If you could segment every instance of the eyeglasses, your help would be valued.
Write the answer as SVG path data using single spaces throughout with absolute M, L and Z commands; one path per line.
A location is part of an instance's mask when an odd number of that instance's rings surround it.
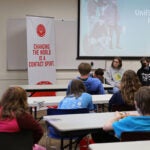
M 115 63 L 120 63 L 117 61 L 112 61 Z

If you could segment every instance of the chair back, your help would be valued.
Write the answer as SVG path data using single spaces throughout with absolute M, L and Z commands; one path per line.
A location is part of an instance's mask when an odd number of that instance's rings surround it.
M 135 132 L 123 132 L 121 135 L 121 140 L 122 142 L 127 141 L 137 141 L 146 140 L 150 140 L 150 131 L 135 131 L 137 132 L 133 131 Z
M 43 91 L 41 92 L 32 92 L 31 95 L 33 97 L 37 97 L 50 96 L 56 96 L 56 92 L 54 91 Z M 47 81 L 41 81 L 36 84 L 38 85 L 48 85 L 53 84 L 51 82 Z
M 6 132 L 0 132 L 0 149 L 3 150 L 32 150 L 33 148 L 33 136 L 31 131 L 23 131 L 19 132 L 10 133 Z
M 112 113 L 114 111 L 131 111 L 136 110 L 134 105 L 120 105 L 114 104 L 115 105 L 112 105 L 111 109 Z
M 76 114 L 85 113 L 89 113 L 89 110 L 86 108 L 71 109 L 60 109 L 51 108 L 47 109 L 47 115 L 57 115 L 70 114 Z

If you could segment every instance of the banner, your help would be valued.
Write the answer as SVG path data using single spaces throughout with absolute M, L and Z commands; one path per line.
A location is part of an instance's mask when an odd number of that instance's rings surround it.
M 28 16 L 26 17 L 27 31 L 27 45 L 28 73 L 28 84 L 48 84 L 55 83 L 56 79 L 56 75 L 55 56 L 55 42 L 54 23 L 54 18 L 44 17 Z

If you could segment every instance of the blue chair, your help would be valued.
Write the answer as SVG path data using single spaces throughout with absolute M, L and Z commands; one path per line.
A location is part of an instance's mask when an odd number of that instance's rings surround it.
M 53 127 L 51 127 L 46 121 L 47 127 L 47 136 L 50 138 L 58 139 L 62 141 L 61 142 L 60 149 L 66 148 L 66 147 L 70 146 L 70 144 L 73 145 L 71 144 L 76 143 L 75 150 L 77 147 L 77 145 L 79 142 L 85 135 L 78 137 L 73 137 L 74 140 L 75 138 L 75 142 L 72 142 L 72 138 L 64 137 L 60 137 L 55 131 Z M 51 108 L 47 109 L 47 115 L 62 115 L 67 114 L 65 115 L 70 114 L 76 114 L 85 113 L 89 113 L 89 110 L 87 108 L 71 109 L 60 109 Z M 64 147 L 64 141 L 65 139 L 69 140 L 69 144 L 65 145 Z M 46 145 L 47 147 L 47 144 Z

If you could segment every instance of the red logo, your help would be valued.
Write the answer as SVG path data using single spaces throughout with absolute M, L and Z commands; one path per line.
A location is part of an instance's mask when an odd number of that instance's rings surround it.
M 45 26 L 43 24 L 40 24 L 37 26 L 37 30 L 36 28 L 38 36 L 42 37 L 45 36 L 46 30 Z

